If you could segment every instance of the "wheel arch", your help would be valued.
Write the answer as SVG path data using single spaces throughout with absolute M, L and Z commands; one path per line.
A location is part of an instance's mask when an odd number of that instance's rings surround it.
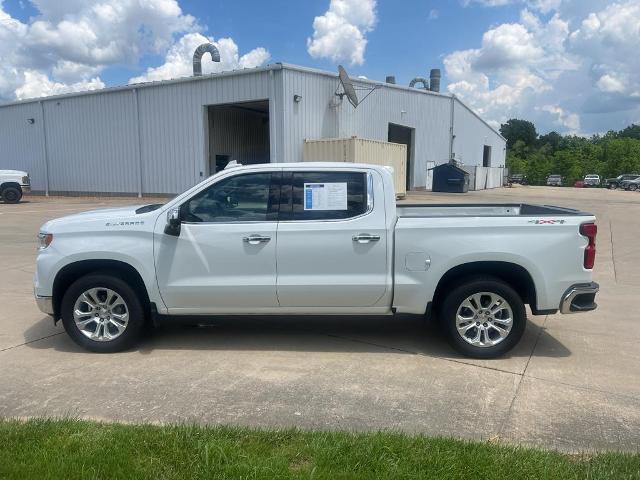
M 529 271 L 522 266 L 515 263 L 502 261 L 478 261 L 461 264 L 451 268 L 442 276 L 435 289 L 431 308 L 436 309 L 441 305 L 446 295 L 453 287 L 463 279 L 478 275 L 486 275 L 498 278 L 512 287 L 518 294 L 522 298 L 523 302 L 529 304 L 533 313 L 536 314 L 537 310 L 537 294 L 534 280 Z
M 17 182 L 12 181 L 8 181 L 0 184 L 0 194 L 7 188 L 11 187 L 16 188 L 22 193 L 23 193 L 21 185 Z
M 82 260 L 70 263 L 66 265 L 57 273 L 53 283 L 52 294 L 54 316 L 59 319 L 62 300 L 65 293 L 71 284 L 79 278 L 88 274 L 95 273 L 110 274 L 120 279 L 128 284 L 139 296 L 147 317 L 150 313 L 150 300 L 148 292 L 142 277 L 136 268 L 129 264 L 120 260 L 100 259 L 94 260 Z

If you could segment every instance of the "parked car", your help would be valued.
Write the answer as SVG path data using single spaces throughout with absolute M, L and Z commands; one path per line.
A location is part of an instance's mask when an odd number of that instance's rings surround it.
M 584 188 L 585 186 L 585 184 L 583 180 L 577 180 L 576 182 L 575 180 L 574 187 L 577 188 Z
M 640 177 L 640 175 L 634 174 L 624 174 L 617 177 L 606 179 L 604 185 L 610 189 L 615 189 L 619 188 L 622 182 L 628 180 L 633 180 Z
M 620 187 L 621 188 L 625 190 L 635 191 L 639 190 L 640 186 L 640 177 L 637 178 L 632 180 L 625 180 L 621 182 Z
M 527 180 L 527 176 L 523 174 L 513 174 L 509 176 L 509 183 L 514 184 L 516 184 L 527 185 L 528 181 Z
M 589 174 L 584 177 L 583 183 L 584 182 L 584 187 L 595 187 L 600 186 L 601 182 L 601 179 L 599 175 L 595 174 Z
M 93 211 L 51 220 L 42 226 L 33 288 L 39 309 L 61 321 L 72 340 L 94 352 L 115 352 L 134 345 L 147 319 L 156 324 L 166 321 L 193 321 L 193 316 L 248 314 L 296 314 L 303 323 L 306 315 L 436 314 L 449 340 L 462 354 L 486 359 L 506 352 L 519 342 L 526 324 L 525 304 L 529 304 L 534 315 L 593 311 L 598 285 L 592 282 L 597 228 L 594 215 L 567 208 L 518 204 L 464 206 L 446 205 L 396 205 L 392 174 L 386 167 L 340 163 L 287 163 L 244 166 L 223 170 L 165 204 L 147 205 Z
M 19 202 L 22 198 L 23 194 L 30 191 L 30 178 L 27 172 L 12 170 L 0 170 L 0 196 L 5 203 L 14 204 Z
M 549 175 L 546 180 L 546 185 L 549 186 L 563 186 L 563 178 L 561 175 L 557 175 L 553 174 L 554 175 Z

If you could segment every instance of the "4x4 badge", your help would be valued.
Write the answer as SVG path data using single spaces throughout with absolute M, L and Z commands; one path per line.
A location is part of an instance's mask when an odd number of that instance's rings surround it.
M 545 219 L 538 219 L 536 220 L 531 220 L 527 223 L 533 223 L 538 225 L 547 224 L 553 225 L 556 224 L 562 224 L 566 223 L 566 220 L 558 219 L 549 219 L 551 220 Z

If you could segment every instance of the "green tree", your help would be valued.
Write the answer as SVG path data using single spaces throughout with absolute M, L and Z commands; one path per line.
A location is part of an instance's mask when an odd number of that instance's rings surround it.
M 526 146 L 534 145 L 538 136 L 535 127 L 533 123 L 525 120 L 515 119 L 509 119 L 506 123 L 501 125 L 500 132 L 506 139 L 508 148 L 514 146 L 518 140 L 522 140 Z
M 598 174 L 602 177 L 609 178 L 625 173 L 640 173 L 640 125 L 632 125 L 620 131 L 610 131 L 603 135 L 594 135 L 589 138 L 572 135 L 563 136 L 554 131 L 535 139 L 535 126 L 524 126 L 526 122 L 519 120 L 511 120 L 500 129 L 507 140 L 511 139 L 507 152 L 506 164 L 511 173 L 524 173 L 531 184 L 543 184 L 549 174 L 562 174 L 569 185 L 588 174 Z

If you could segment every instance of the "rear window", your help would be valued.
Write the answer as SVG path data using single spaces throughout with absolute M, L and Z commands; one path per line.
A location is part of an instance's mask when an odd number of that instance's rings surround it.
M 352 218 L 364 214 L 367 210 L 367 190 L 366 173 L 362 172 L 293 172 L 291 176 L 291 188 L 289 192 L 283 192 L 284 202 L 289 207 L 281 206 L 281 218 L 285 220 L 335 220 Z

